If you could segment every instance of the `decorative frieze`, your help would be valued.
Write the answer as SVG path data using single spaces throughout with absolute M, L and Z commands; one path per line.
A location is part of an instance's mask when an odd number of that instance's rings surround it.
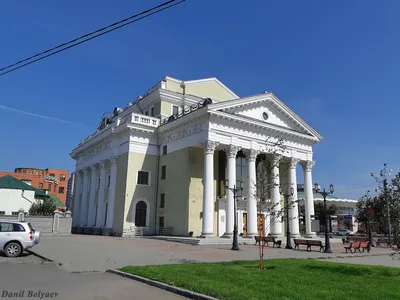
M 185 138 L 189 136 L 200 132 L 203 130 L 202 125 L 203 124 L 201 124 L 194 125 L 196 126 L 186 128 L 176 133 L 166 136 L 165 141 L 164 139 L 164 144 L 167 144 L 174 141 Z

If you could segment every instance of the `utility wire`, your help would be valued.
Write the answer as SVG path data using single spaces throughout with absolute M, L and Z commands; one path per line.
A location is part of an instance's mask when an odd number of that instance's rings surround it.
M 59 53 L 96 38 L 118 29 L 126 26 L 130 24 L 158 13 L 180 4 L 187 0 L 171 0 L 166 2 L 125 19 L 102 28 L 90 33 L 86 34 L 82 36 L 42 52 L 5 67 L 1 68 L 0 71 L 3 71 L 7 69 L 12 68 L 10 70 L 0 73 L 0 77 L 4 75 L 41 60 Z M 41 57 L 28 62 L 25 62 L 30 60 L 34 58 L 50 52 L 55 50 L 60 49 L 56 51 Z M 115 27 L 111 29 L 108 29 L 116 25 L 120 24 L 125 22 L 127 23 Z M 70 44 L 73 44 L 67 47 L 63 48 L 63 47 Z M 24 62 L 25 63 L 19 66 L 16 66 Z M 133 20 L 132 19 L 137 17 L 142 16 L 138 18 Z M 89 36 L 92 37 L 85 38 Z M 125 21 L 131 20 L 128 22 Z M 80 40 L 80 42 L 76 42 Z

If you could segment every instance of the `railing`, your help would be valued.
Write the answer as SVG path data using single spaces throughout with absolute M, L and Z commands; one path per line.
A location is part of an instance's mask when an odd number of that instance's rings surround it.
M 134 113 L 131 114 L 131 115 L 126 118 L 126 121 L 133 123 L 146 125 L 149 126 L 154 127 L 158 127 L 160 122 L 160 120 L 156 118 Z
M 130 231 L 126 233 L 126 237 L 127 236 L 143 237 L 148 231 L 149 233 L 150 227 L 141 227 L 131 226 L 130 229 Z

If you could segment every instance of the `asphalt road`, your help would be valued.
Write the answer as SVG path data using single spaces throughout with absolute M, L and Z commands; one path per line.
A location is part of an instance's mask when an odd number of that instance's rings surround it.
M 15 259 L 12 259 L 0 256 L 0 299 L 27 299 L 34 300 L 38 299 L 77 300 L 98 300 L 117 299 L 121 300 L 130 299 L 151 300 L 155 299 L 170 300 L 186 299 L 177 295 L 128 279 L 108 273 L 93 272 L 81 273 L 71 273 L 63 269 L 52 263 L 45 263 L 32 255 L 29 255 Z

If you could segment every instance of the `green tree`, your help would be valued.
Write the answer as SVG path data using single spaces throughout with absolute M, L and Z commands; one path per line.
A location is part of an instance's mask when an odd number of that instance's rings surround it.
M 32 204 L 31 209 L 30 207 L 29 214 L 32 215 L 52 215 L 56 208 L 60 206 L 64 206 L 64 205 L 56 196 L 50 195 L 51 196 L 42 200 L 39 200 Z
M 326 219 L 324 207 L 324 203 L 323 202 L 319 202 L 314 204 L 315 215 L 319 216 L 319 221 L 325 228 L 326 220 L 325 222 Z M 331 216 L 336 216 L 339 211 L 338 207 L 336 205 L 332 204 L 328 206 L 327 207 L 327 213 L 328 217 Z M 329 221 L 329 230 L 332 231 L 332 226 L 330 218 Z

